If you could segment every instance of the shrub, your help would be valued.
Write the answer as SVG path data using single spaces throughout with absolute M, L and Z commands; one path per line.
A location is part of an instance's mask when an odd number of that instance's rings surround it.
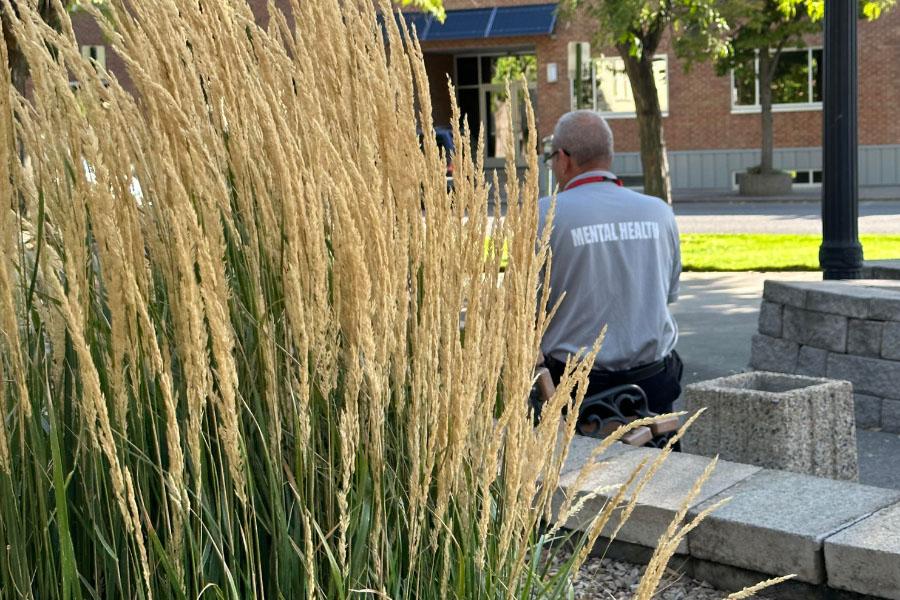
M 117 0 L 95 16 L 126 65 L 133 91 L 81 57 L 68 19 L 54 32 L 24 3 L 6 18 L 31 67 L 33 88 L 28 98 L 16 94 L 4 69 L 0 102 L 0 186 L 6 203 L 0 221 L 0 391 L 4 420 L 0 430 L 0 584 L 4 596 L 140 598 L 458 597 L 463 598 L 564 597 L 570 590 L 568 577 L 594 539 L 576 539 L 574 557 L 550 572 L 551 533 L 543 529 L 574 423 L 546 421 L 534 429 L 525 405 L 544 318 L 535 319 L 537 281 L 546 258 L 546 239 L 536 245 L 537 165 L 532 152 L 523 181 L 508 164 L 508 215 L 489 228 L 481 148 L 471 149 L 457 129 L 454 190 L 449 191 L 433 135 L 416 136 L 432 129 L 428 87 L 420 50 L 392 18 L 380 19 L 369 2 L 294 2 L 293 21 L 274 11 L 267 30 L 259 28 L 244 0 L 132 2 Z M 546 414 L 557 413 L 584 377 L 593 353 L 564 379 Z M 509 256 L 504 277 L 500 275 L 500 252 L 485 258 L 485 237 L 501 241 Z

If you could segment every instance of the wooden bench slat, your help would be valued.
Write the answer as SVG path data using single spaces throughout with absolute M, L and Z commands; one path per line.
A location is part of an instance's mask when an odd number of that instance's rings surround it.
M 628 445 L 637 446 L 643 446 L 648 443 L 654 438 L 650 428 L 642 426 L 626 433 L 621 439 L 622 442 Z
M 654 436 L 658 436 L 662 434 L 670 433 L 678 430 L 680 423 L 679 418 L 673 415 L 657 421 L 649 426 Z

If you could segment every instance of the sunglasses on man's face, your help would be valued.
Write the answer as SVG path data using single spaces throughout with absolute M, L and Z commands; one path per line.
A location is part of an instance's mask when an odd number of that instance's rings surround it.
M 548 154 L 545 154 L 544 159 L 544 163 L 548 163 L 554 159 L 557 155 L 561 153 L 569 157 L 569 152 L 564 149 L 560 148 L 555 150 Z

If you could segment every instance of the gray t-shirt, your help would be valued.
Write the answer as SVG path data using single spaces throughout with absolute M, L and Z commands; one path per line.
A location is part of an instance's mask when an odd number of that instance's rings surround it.
M 670 207 L 660 199 L 644 195 L 609 182 L 577 184 L 580 180 L 599 175 L 614 178 L 613 173 L 592 170 L 573 179 L 566 190 L 559 193 L 550 241 L 552 253 L 549 306 L 553 306 L 564 291 L 566 295 L 542 339 L 542 352 L 561 361 L 592 346 L 604 325 L 609 327 L 597 360 L 597 369 L 619 371 L 659 361 L 674 349 L 678 335 L 677 326 L 667 304 L 677 300 L 681 267 L 679 239 L 675 217 Z M 550 204 L 550 197 L 539 201 L 539 232 L 544 229 Z

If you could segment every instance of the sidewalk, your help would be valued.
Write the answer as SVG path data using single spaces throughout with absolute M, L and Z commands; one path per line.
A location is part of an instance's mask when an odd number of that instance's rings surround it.
M 673 190 L 673 204 L 699 202 L 750 203 L 807 202 L 821 202 L 822 196 L 822 187 L 799 188 L 788 195 L 759 197 L 753 196 L 741 196 L 737 191 L 727 190 L 692 189 L 679 189 Z M 868 187 L 859 187 L 858 196 L 859 201 L 880 200 L 900 201 L 900 186 L 872 186 Z
M 756 331 L 762 289 L 765 279 L 798 280 L 821 280 L 821 273 L 751 273 L 686 273 L 682 275 L 680 299 L 672 308 L 679 326 L 679 340 L 677 348 L 685 364 L 684 384 L 724 376 L 745 370 L 749 362 L 751 337 Z M 860 483 L 876 486 L 900 489 L 900 435 L 857 429 L 859 455 Z

